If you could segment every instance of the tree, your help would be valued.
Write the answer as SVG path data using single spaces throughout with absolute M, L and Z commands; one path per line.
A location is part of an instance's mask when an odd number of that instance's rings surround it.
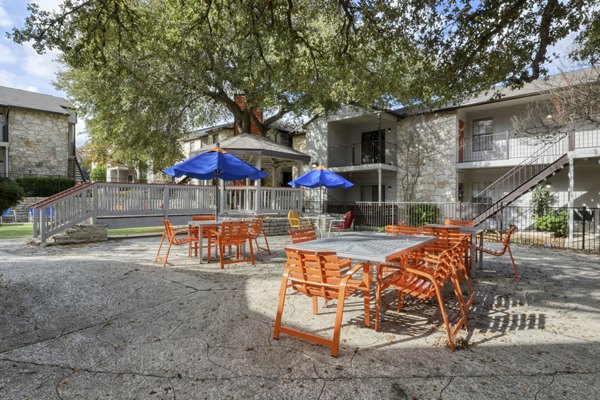
M 535 2 L 488 0 L 475 4 L 452 0 L 371 1 L 367 0 L 333 2 L 325 0 L 299 1 L 287 0 L 234 2 L 222 0 L 199 1 L 179 0 L 64 0 L 58 12 L 46 12 L 31 4 L 24 28 L 13 30 L 11 37 L 17 42 L 33 41 L 35 50 L 60 49 L 65 70 L 58 79 L 58 86 L 66 90 L 89 120 L 91 136 L 115 149 L 123 163 L 152 159 L 154 170 L 170 164 L 180 156 L 179 140 L 193 127 L 209 124 L 234 115 L 241 131 L 248 131 L 252 120 L 264 133 L 270 124 L 292 113 L 299 115 L 332 110 L 343 104 L 382 108 L 399 103 L 404 105 L 457 99 L 490 87 L 499 82 L 518 85 L 543 75 L 549 47 L 572 32 L 582 29 L 581 43 L 587 46 L 595 35 L 584 35 L 595 26 L 590 11 L 593 0 L 539 0 Z M 254 106 L 266 110 L 267 118 L 261 124 L 250 111 Z M 245 93 L 248 108 L 244 109 L 233 100 L 236 93 Z
M 25 195 L 23 190 L 13 179 L 0 178 L 0 212 L 5 210 L 18 204 L 18 203 Z
M 106 167 L 102 166 L 95 166 L 90 172 L 90 180 L 93 182 L 106 182 L 107 174 Z
M 516 116 L 512 120 L 515 131 L 524 134 L 539 137 L 545 137 L 549 140 L 553 140 L 557 137 L 565 136 L 569 132 L 584 127 L 600 127 L 600 68 L 591 68 L 569 73 L 562 73 L 542 82 L 539 88 L 543 95 L 541 99 L 529 105 L 524 112 Z

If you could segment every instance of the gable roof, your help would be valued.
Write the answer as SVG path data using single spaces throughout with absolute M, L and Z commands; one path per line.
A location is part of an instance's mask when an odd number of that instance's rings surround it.
M 310 162 L 310 156 L 304 153 L 277 143 L 268 138 L 252 134 L 245 133 L 229 138 L 220 143 L 220 147 L 235 155 L 241 156 L 246 155 L 259 155 L 269 157 L 306 162 Z M 214 145 L 208 145 L 196 151 L 191 152 L 192 155 L 202 153 L 210 149 L 214 148 Z
M 16 107 L 68 115 L 72 112 L 73 108 L 65 99 L 59 97 L 6 87 L 0 86 L 0 106 L 12 107 Z

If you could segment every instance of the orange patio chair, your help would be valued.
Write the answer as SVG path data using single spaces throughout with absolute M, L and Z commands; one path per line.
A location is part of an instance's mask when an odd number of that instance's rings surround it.
M 436 298 L 442 317 L 451 349 L 455 351 L 454 335 L 464 326 L 466 327 L 468 317 L 465 311 L 464 300 L 461 293 L 457 292 L 456 278 L 452 264 L 455 259 L 455 253 L 461 254 L 462 248 L 454 248 L 445 251 L 438 255 L 419 251 L 411 252 L 407 257 L 407 261 L 403 266 L 397 267 L 398 272 L 384 278 L 378 268 L 375 330 L 379 330 L 381 292 L 387 288 L 393 288 L 398 290 L 397 312 L 400 311 L 404 303 L 404 296 L 409 295 L 421 299 L 429 299 Z M 453 282 L 454 291 L 459 308 L 460 317 L 453 329 L 451 326 L 446 311 L 442 289 L 447 281 Z
M 430 253 L 439 253 L 454 248 L 463 252 L 452 255 L 458 257 L 452 265 L 458 278 L 457 283 L 466 282 L 468 291 L 468 299 L 465 304 L 465 309 L 468 314 L 470 306 L 474 303 L 474 292 L 470 278 L 472 257 L 471 252 L 471 235 L 460 232 L 460 228 L 454 228 L 446 227 L 442 228 L 436 227 L 423 227 L 423 234 L 431 236 L 436 236 L 437 240 L 433 243 L 427 246 L 424 250 Z M 455 289 L 462 293 L 460 285 Z
M 464 226 L 470 227 L 474 227 L 475 225 L 473 221 L 471 220 L 461 220 L 449 219 L 445 219 L 444 221 L 444 225 Z
M 491 248 L 487 248 L 482 246 L 481 245 L 477 247 L 477 251 L 481 251 L 487 254 L 495 256 L 503 256 L 507 250 L 510 256 L 514 271 L 515 275 L 515 280 L 519 280 L 520 276 L 510 247 L 510 239 L 516 228 L 515 225 L 511 224 L 502 241 L 503 245 L 501 250 L 496 250 Z
M 240 221 L 230 221 L 221 223 L 221 228 L 217 235 L 217 243 L 219 250 L 219 256 L 221 269 L 224 269 L 224 265 L 227 264 L 249 262 L 253 265 L 255 265 L 254 255 L 251 237 L 249 231 L 249 223 Z M 232 253 L 230 258 L 225 259 L 225 248 L 235 246 L 235 257 Z M 249 256 L 245 258 L 245 245 L 249 244 Z
M 364 300 L 364 326 L 369 327 L 370 292 L 369 294 L 370 273 L 368 263 L 364 262 L 356 265 L 350 269 L 346 270 L 350 265 L 350 260 L 340 260 L 335 252 L 325 251 L 318 252 L 304 251 L 296 251 L 286 247 L 287 261 L 281 284 L 274 331 L 273 338 L 278 340 L 281 332 L 330 347 L 332 356 L 337 357 L 339 350 L 339 340 L 345 301 L 348 296 L 357 291 L 362 291 Z M 307 332 L 300 331 L 286 326 L 282 326 L 282 318 L 288 286 L 297 292 L 303 293 L 313 299 L 313 307 L 318 297 L 328 300 L 337 300 L 337 306 L 333 337 L 330 339 Z M 362 270 L 362 279 L 352 279 L 353 275 Z
M 316 233 L 313 228 L 302 228 L 304 229 L 290 230 L 288 232 L 291 237 L 292 244 L 295 244 L 309 241 L 317 239 Z
M 271 254 L 266 234 L 263 227 L 263 219 L 259 217 L 255 217 L 251 222 L 249 232 L 251 237 L 255 242 L 257 251 L 263 250 L 267 251 L 269 255 Z M 266 247 L 259 247 L 258 239 L 261 235 L 264 239 Z
M 385 232 L 391 234 L 413 234 L 415 235 L 422 234 L 422 230 L 421 227 L 414 227 L 403 225 L 387 225 L 385 228 Z
M 188 255 L 191 256 L 192 244 L 196 239 L 190 236 L 188 228 L 174 229 L 171 222 L 168 220 L 163 220 L 165 230 L 162 236 L 156 256 L 154 261 L 163 261 L 163 268 L 167 264 L 170 251 L 172 245 L 178 246 L 181 245 L 188 245 Z M 164 259 L 160 257 L 161 248 L 166 238 L 169 244 Z M 178 238 L 177 235 L 180 235 L 185 233 L 185 237 Z
M 203 226 L 203 239 L 207 239 L 208 243 L 207 245 L 203 245 L 203 248 L 207 248 L 207 260 L 211 261 L 210 260 L 211 256 L 211 249 L 214 244 L 215 252 L 217 254 L 217 249 L 216 236 L 218 228 L 218 224 L 213 226 Z M 192 250 L 197 258 L 198 252 L 198 246 L 204 241 L 199 239 L 199 228 L 196 226 L 189 226 L 189 235 L 195 239 L 191 244 Z M 191 217 L 193 221 L 212 221 L 216 220 L 215 215 L 196 215 Z

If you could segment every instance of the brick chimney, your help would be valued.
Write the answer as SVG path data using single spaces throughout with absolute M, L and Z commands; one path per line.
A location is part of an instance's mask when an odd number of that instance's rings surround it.
M 243 112 L 247 108 L 246 101 L 246 97 L 243 93 L 234 95 L 234 100 Z M 262 123 L 263 119 L 263 113 L 261 108 L 255 107 L 252 111 L 257 120 Z M 259 129 L 253 121 L 251 121 L 250 133 L 257 135 L 262 135 Z M 238 135 L 243 132 L 239 132 L 237 126 L 237 119 L 234 124 L 234 135 Z

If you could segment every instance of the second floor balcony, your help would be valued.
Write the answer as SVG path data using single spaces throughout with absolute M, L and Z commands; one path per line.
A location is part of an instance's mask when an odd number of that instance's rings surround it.
M 529 137 L 517 136 L 512 130 L 499 133 L 480 135 L 466 139 L 458 144 L 458 148 L 457 163 L 463 163 L 508 160 L 522 160 L 536 153 L 537 149 L 548 144 L 548 138 Z M 600 148 L 600 130 L 575 131 L 573 149 L 581 149 Z M 561 145 L 554 147 L 555 154 L 545 154 L 548 155 L 560 156 L 568 151 L 569 147 L 568 138 L 566 137 L 561 140 Z
M 377 140 L 375 141 L 365 141 L 356 143 L 337 145 L 332 145 L 328 147 L 328 167 L 341 167 L 372 164 L 378 164 L 397 165 L 396 152 L 396 144 L 390 142 Z

